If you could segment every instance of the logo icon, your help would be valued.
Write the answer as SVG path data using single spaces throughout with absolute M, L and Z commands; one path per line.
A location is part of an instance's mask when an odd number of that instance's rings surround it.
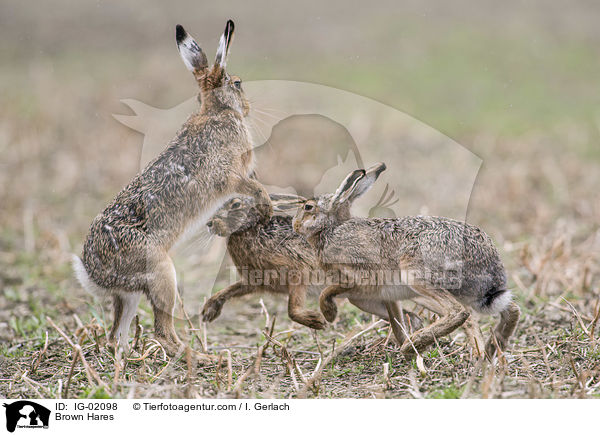
M 10 404 L 2 404 L 6 409 L 6 427 L 9 432 L 14 432 L 16 428 L 48 428 L 51 411 L 43 406 L 31 401 L 21 400 L 23 401 L 17 401 Z

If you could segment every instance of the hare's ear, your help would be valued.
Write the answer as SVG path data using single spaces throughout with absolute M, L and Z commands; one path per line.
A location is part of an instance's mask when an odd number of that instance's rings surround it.
M 203 73 L 208 66 L 207 57 L 196 42 L 185 30 L 181 25 L 176 25 L 176 39 L 179 52 L 187 68 L 197 77 Z
M 223 34 L 221 36 L 219 46 L 216 55 L 215 61 L 215 65 L 217 65 L 223 69 L 225 69 L 227 59 L 229 52 L 230 45 L 233 39 L 234 33 L 234 24 L 232 20 L 228 20 Z
M 357 169 L 351 173 L 345 178 L 336 191 L 333 196 L 331 202 L 332 206 L 336 206 L 345 202 L 348 200 L 356 188 L 360 180 L 365 177 L 366 173 L 364 169 Z
M 368 191 L 379 176 L 386 168 L 385 163 L 378 163 L 365 170 L 365 176 L 358 180 L 355 187 L 349 197 L 347 201 L 353 201 Z
M 292 194 L 271 194 L 269 195 L 273 205 L 274 211 L 285 212 L 298 208 L 298 206 L 306 201 L 304 197 Z

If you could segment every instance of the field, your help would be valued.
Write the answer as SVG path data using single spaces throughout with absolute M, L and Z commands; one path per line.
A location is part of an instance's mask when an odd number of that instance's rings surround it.
M 169 7 L 138 1 L 115 4 L 55 0 L 33 10 L 22 2 L 3 2 L 0 8 L 0 94 L 0 275 L 0 398 L 242 397 L 251 398 L 590 398 L 600 396 L 600 145 L 600 31 L 596 22 L 600 7 L 592 2 L 575 2 L 565 11 L 564 3 L 480 2 L 382 2 L 364 11 L 314 1 L 292 15 L 285 5 L 170 2 Z M 215 363 L 199 363 L 185 354 L 170 360 L 153 339 L 152 309 L 142 300 L 135 323 L 134 354 L 116 354 L 105 346 L 112 311 L 108 301 L 94 301 L 74 279 L 70 264 L 71 253 L 79 254 L 91 220 L 119 192 L 192 109 L 196 86 L 178 56 L 173 29 L 181 21 L 212 57 L 226 18 L 235 19 L 237 30 L 228 70 L 241 76 L 256 95 L 254 124 L 257 153 L 259 178 L 274 189 L 292 186 L 303 194 L 335 186 L 354 162 L 345 158 L 363 130 L 368 148 L 360 148 L 365 165 L 379 159 L 389 165 L 383 181 L 395 187 L 395 214 L 433 213 L 461 217 L 483 228 L 495 240 L 508 271 L 509 283 L 523 314 L 509 351 L 493 363 L 474 357 L 462 330 L 438 340 L 437 345 L 411 362 L 400 358 L 387 324 L 341 301 L 338 319 L 327 329 L 316 333 L 288 319 L 286 299 L 272 295 L 249 295 L 226 305 L 217 321 L 204 325 L 198 315 L 205 297 L 231 283 L 222 240 L 196 234 L 173 253 L 180 283 L 177 332 L 196 348 L 218 357 Z M 266 80 L 287 81 L 291 93 L 299 81 L 320 85 L 334 96 L 341 90 L 363 104 L 364 114 L 351 127 L 315 112 L 286 119 L 274 96 L 265 102 L 257 90 L 270 85 Z M 401 121 L 392 128 L 367 109 L 374 100 Z M 483 317 L 480 321 L 486 336 L 497 320 Z M 337 101 L 331 109 L 343 119 L 348 107 Z M 360 215 L 369 212 L 367 200 L 356 209 Z M 430 322 L 434 316 L 423 309 L 420 314 Z M 376 202 L 384 184 L 373 193 Z

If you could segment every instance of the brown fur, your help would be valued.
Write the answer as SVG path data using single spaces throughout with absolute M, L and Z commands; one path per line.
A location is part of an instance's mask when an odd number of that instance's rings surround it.
M 211 233 L 228 237 L 227 248 L 232 259 L 243 279 L 216 293 L 205 304 L 202 310 L 204 321 L 212 321 L 218 317 L 225 302 L 232 298 L 263 291 L 288 295 L 288 314 L 292 320 L 314 329 L 323 329 L 327 323 L 319 312 L 307 310 L 305 304 L 307 290 L 319 294 L 325 285 L 287 285 L 286 279 L 282 285 L 280 278 L 290 271 L 303 272 L 316 272 L 320 270 L 315 251 L 302 236 L 292 230 L 292 218 L 288 216 L 273 216 L 269 222 L 263 223 L 259 221 L 259 215 L 251 198 L 243 197 L 229 199 L 208 223 Z M 298 202 L 305 199 L 291 195 L 271 195 L 276 210 L 284 211 L 288 209 L 296 208 Z M 388 308 L 382 304 L 371 306 L 360 306 L 360 301 L 356 301 L 356 305 L 363 310 L 389 320 L 389 310 L 402 314 L 402 308 L 394 305 Z M 264 275 L 265 270 L 274 272 L 272 284 L 253 286 L 248 283 L 247 278 L 254 270 Z M 421 320 L 414 313 L 406 312 L 412 326 L 420 327 Z M 340 219 L 344 219 L 350 212 L 345 210 L 340 213 Z M 398 313 L 398 318 L 403 320 L 405 316 Z
M 175 270 L 167 251 L 193 222 L 207 218 L 228 197 L 235 193 L 247 194 L 255 198 L 262 219 L 268 219 L 272 211 L 269 197 L 262 185 L 248 175 L 252 172 L 252 146 L 244 118 L 248 114 L 249 106 L 237 78 L 229 76 L 225 71 L 223 57 L 210 69 L 206 63 L 206 56 L 181 26 L 177 27 L 177 37 L 179 48 L 186 65 L 191 66 L 200 88 L 201 111 L 189 117 L 166 149 L 126 186 L 93 222 L 84 245 L 82 265 L 75 260 L 76 270 L 82 284 L 91 290 L 107 292 L 114 298 L 115 319 L 110 338 L 117 341 L 123 335 L 122 345 L 126 346 L 126 334 L 129 324 L 125 325 L 121 318 L 124 309 L 123 295 L 131 293 L 143 293 L 150 299 L 154 313 L 156 336 L 168 353 L 173 354 L 182 348 L 173 325 L 173 313 L 177 288 Z M 233 32 L 233 22 L 228 22 L 219 51 L 225 57 Z M 129 311 L 136 308 L 129 305 Z
M 204 321 L 211 321 L 219 316 L 224 303 L 229 299 L 251 293 L 268 292 L 289 295 L 288 314 L 292 320 L 314 329 L 323 329 L 327 322 L 318 311 L 313 311 L 305 309 L 306 285 L 287 285 L 286 271 L 303 272 L 317 270 L 318 266 L 315 254 L 304 238 L 293 231 L 291 223 L 292 218 L 288 216 L 273 216 L 268 222 L 262 223 L 259 219 L 259 214 L 252 199 L 247 197 L 230 199 L 208 223 L 211 233 L 228 237 L 227 248 L 232 259 L 244 279 L 216 293 L 205 304 L 202 310 Z M 256 271 L 263 276 L 265 271 L 272 271 L 273 275 L 269 280 L 258 285 L 250 285 L 246 276 Z M 277 209 L 277 202 L 273 203 Z
M 500 348 L 504 348 L 518 321 L 519 309 L 511 300 L 510 292 L 506 287 L 506 272 L 493 242 L 483 231 L 472 225 L 443 217 L 409 216 L 395 219 L 361 218 L 339 219 L 339 209 L 347 210 L 347 199 L 360 192 L 362 180 L 367 176 L 365 170 L 357 170 L 347 176 L 334 195 L 324 195 L 307 201 L 298 210 L 293 223 L 295 231 L 302 233 L 316 250 L 320 265 L 323 269 L 336 272 L 350 284 L 330 286 L 321 293 L 320 300 L 321 311 L 329 322 L 336 318 L 337 310 L 333 297 L 340 296 L 368 301 L 390 301 L 410 299 L 439 314 L 442 318 L 429 327 L 417 332 L 401 348 L 407 356 L 434 343 L 434 338 L 447 334 L 463 324 L 470 316 L 470 309 L 484 313 L 501 313 L 501 321 L 494 334 Z M 392 285 L 374 282 L 352 282 L 351 278 L 363 275 L 375 276 L 383 271 L 407 271 L 416 272 L 413 280 Z M 491 343 L 487 346 L 488 357 L 492 357 L 495 349 Z M 475 339 L 480 335 L 475 332 L 469 335 Z M 481 352 L 482 344 L 476 344 Z

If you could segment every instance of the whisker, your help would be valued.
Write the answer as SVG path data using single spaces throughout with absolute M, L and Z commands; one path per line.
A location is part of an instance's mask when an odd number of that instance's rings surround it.
M 255 128 L 259 129 L 265 140 L 270 136 L 272 129 L 272 125 L 263 121 L 258 118 L 254 118 L 252 121 Z
M 277 122 L 282 121 L 280 120 L 285 119 L 281 116 L 277 116 L 260 110 L 254 109 L 253 112 L 258 113 L 262 115 L 266 116 L 273 119 Z
M 273 114 L 282 116 L 287 117 L 290 115 L 288 111 L 284 111 L 284 110 L 265 107 L 259 104 L 258 107 L 252 106 L 251 105 L 251 110 L 260 110 L 266 112 L 270 112 Z
M 263 143 L 267 142 L 267 138 L 258 125 L 256 125 L 255 121 L 254 123 L 255 119 L 252 119 L 252 124 L 248 126 L 252 129 L 252 132 L 256 134 L 257 138 L 256 139 L 262 140 L 262 144 Z M 258 145 L 260 144 L 256 144 L 254 145 Z
M 266 121 L 257 116 L 253 116 L 249 118 L 251 119 L 251 120 L 260 122 L 264 128 L 266 128 L 269 132 L 271 131 L 273 126 L 274 126 L 274 123 Z

